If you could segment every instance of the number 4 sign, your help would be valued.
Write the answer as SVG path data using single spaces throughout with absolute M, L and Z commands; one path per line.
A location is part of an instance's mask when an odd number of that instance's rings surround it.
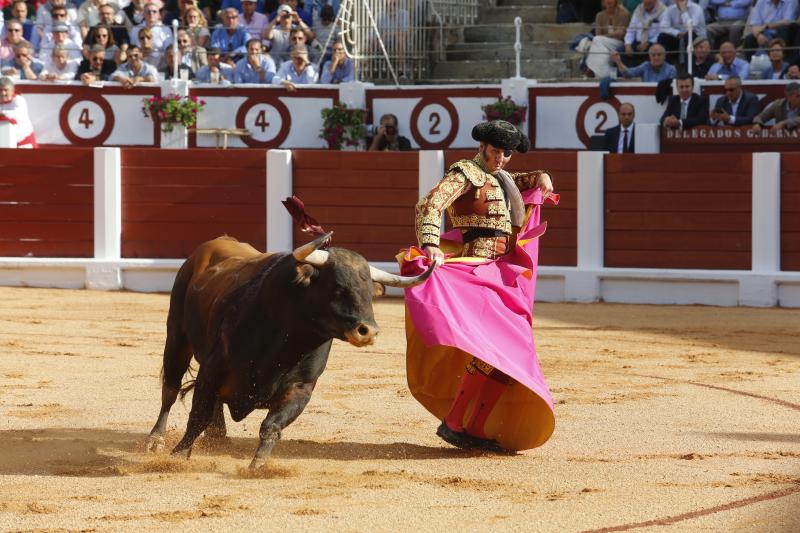
M 102 145 L 108 138 L 113 130 L 114 122 L 114 115 L 110 105 L 101 95 L 85 96 L 73 95 L 63 105 L 60 112 L 59 121 L 63 134 L 71 144 L 82 146 L 91 146 Z

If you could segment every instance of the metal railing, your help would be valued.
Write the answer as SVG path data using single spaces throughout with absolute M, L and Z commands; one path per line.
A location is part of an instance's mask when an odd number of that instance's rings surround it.
M 356 75 L 359 80 L 376 82 L 387 81 L 397 84 L 405 80 L 412 81 L 429 77 L 432 60 L 443 59 L 445 40 L 445 27 L 452 25 L 468 25 L 474 23 L 478 14 L 478 0 L 343 0 L 338 19 L 348 54 L 356 61 Z

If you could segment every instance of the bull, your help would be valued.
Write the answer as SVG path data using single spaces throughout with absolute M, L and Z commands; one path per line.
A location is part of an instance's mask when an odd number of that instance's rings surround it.
M 397 276 L 372 267 L 357 253 L 341 248 L 319 249 L 331 235 L 327 234 L 289 253 L 261 253 L 251 246 L 229 237 L 221 237 L 204 243 L 187 259 L 178 272 L 171 294 L 163 359 L 161 410 L 148 439 L 147 447 L 150 452 L 163 449 L 168 414 L 178 395 L 195 388 L 185 434 L 172 451 L 173 455 L 189 457 L 195 440 L 204 430 L 208 438 L 223 438 L 226 434 L 223 404 L 227 404 L 232 420 L 239 422 L 256 409 L 269 409 L 260 427 L 258 448 L 249 467 L 256 468 L 265 463 L 283 430 L 302 413 L 327 362 L 333 338 L 344 340 L 357 347 L 372 344 L 379 332 L 372 310 L 373 282 L 394 287 L 409 287 L 424 282 L 437 265 L 416 277 Z M 181 385 L 193 356 L 199 364 L 195 380 Z

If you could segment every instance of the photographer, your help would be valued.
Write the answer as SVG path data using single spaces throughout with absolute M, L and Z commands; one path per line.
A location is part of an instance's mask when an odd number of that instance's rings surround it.
M 297 16 L 293 11 L 289 5 L 283 4 L 278 9 L 276 15 L 265 28 L 262 34 L 262 39 L 271 42 L 270 53 L 274 60 L 278 64 L 289 59 L 289 53 L 293 44 L 291 39 L 291 35 L 294 21 Z
M 392 114 L 384 114 L 380 119 L 380 124 L 376 131 L 368 151 L 408 151 L 412 150 L 410 142 L 407 138 L 398 135 L 398 120 L 396 116 Z

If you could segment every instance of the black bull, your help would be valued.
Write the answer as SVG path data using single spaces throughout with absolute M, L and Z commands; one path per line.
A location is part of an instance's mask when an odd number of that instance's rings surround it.
M 378 332 L 372 309 L 373 282 L 405 288 L 425 281 L 435 267 L 414 278 L 396 276 L 371 267 L 362 256 L 345 249 L 318 250 L 330 234 L 289 253 L 264 254 L 249 245 L 225 236 L 200 245 L 179 270 L 171 294 L 162 372 L 162 404 L 160 414 L 148 440 L 148 450 L 163 450 L 168 414 L 179 394 L 195 388 L 186 433 L 171 453 L 189 457 L 194 440 L 205 430 L 208 438 L 223 438 L 226 433 L 222 405 L 227 403 L 233 421 L 240 421 L 255 409 L 270 409 L 259 431 L 260 442 L 250 468 L 258 467 L 266 461 L 283 429 L 298 417 L 309 401 L 316 382 L 325 369 L 333 337 L 358 346 L 372 344 Z M 180 387 L 193 355 L 200 364 L 194 383 Z

